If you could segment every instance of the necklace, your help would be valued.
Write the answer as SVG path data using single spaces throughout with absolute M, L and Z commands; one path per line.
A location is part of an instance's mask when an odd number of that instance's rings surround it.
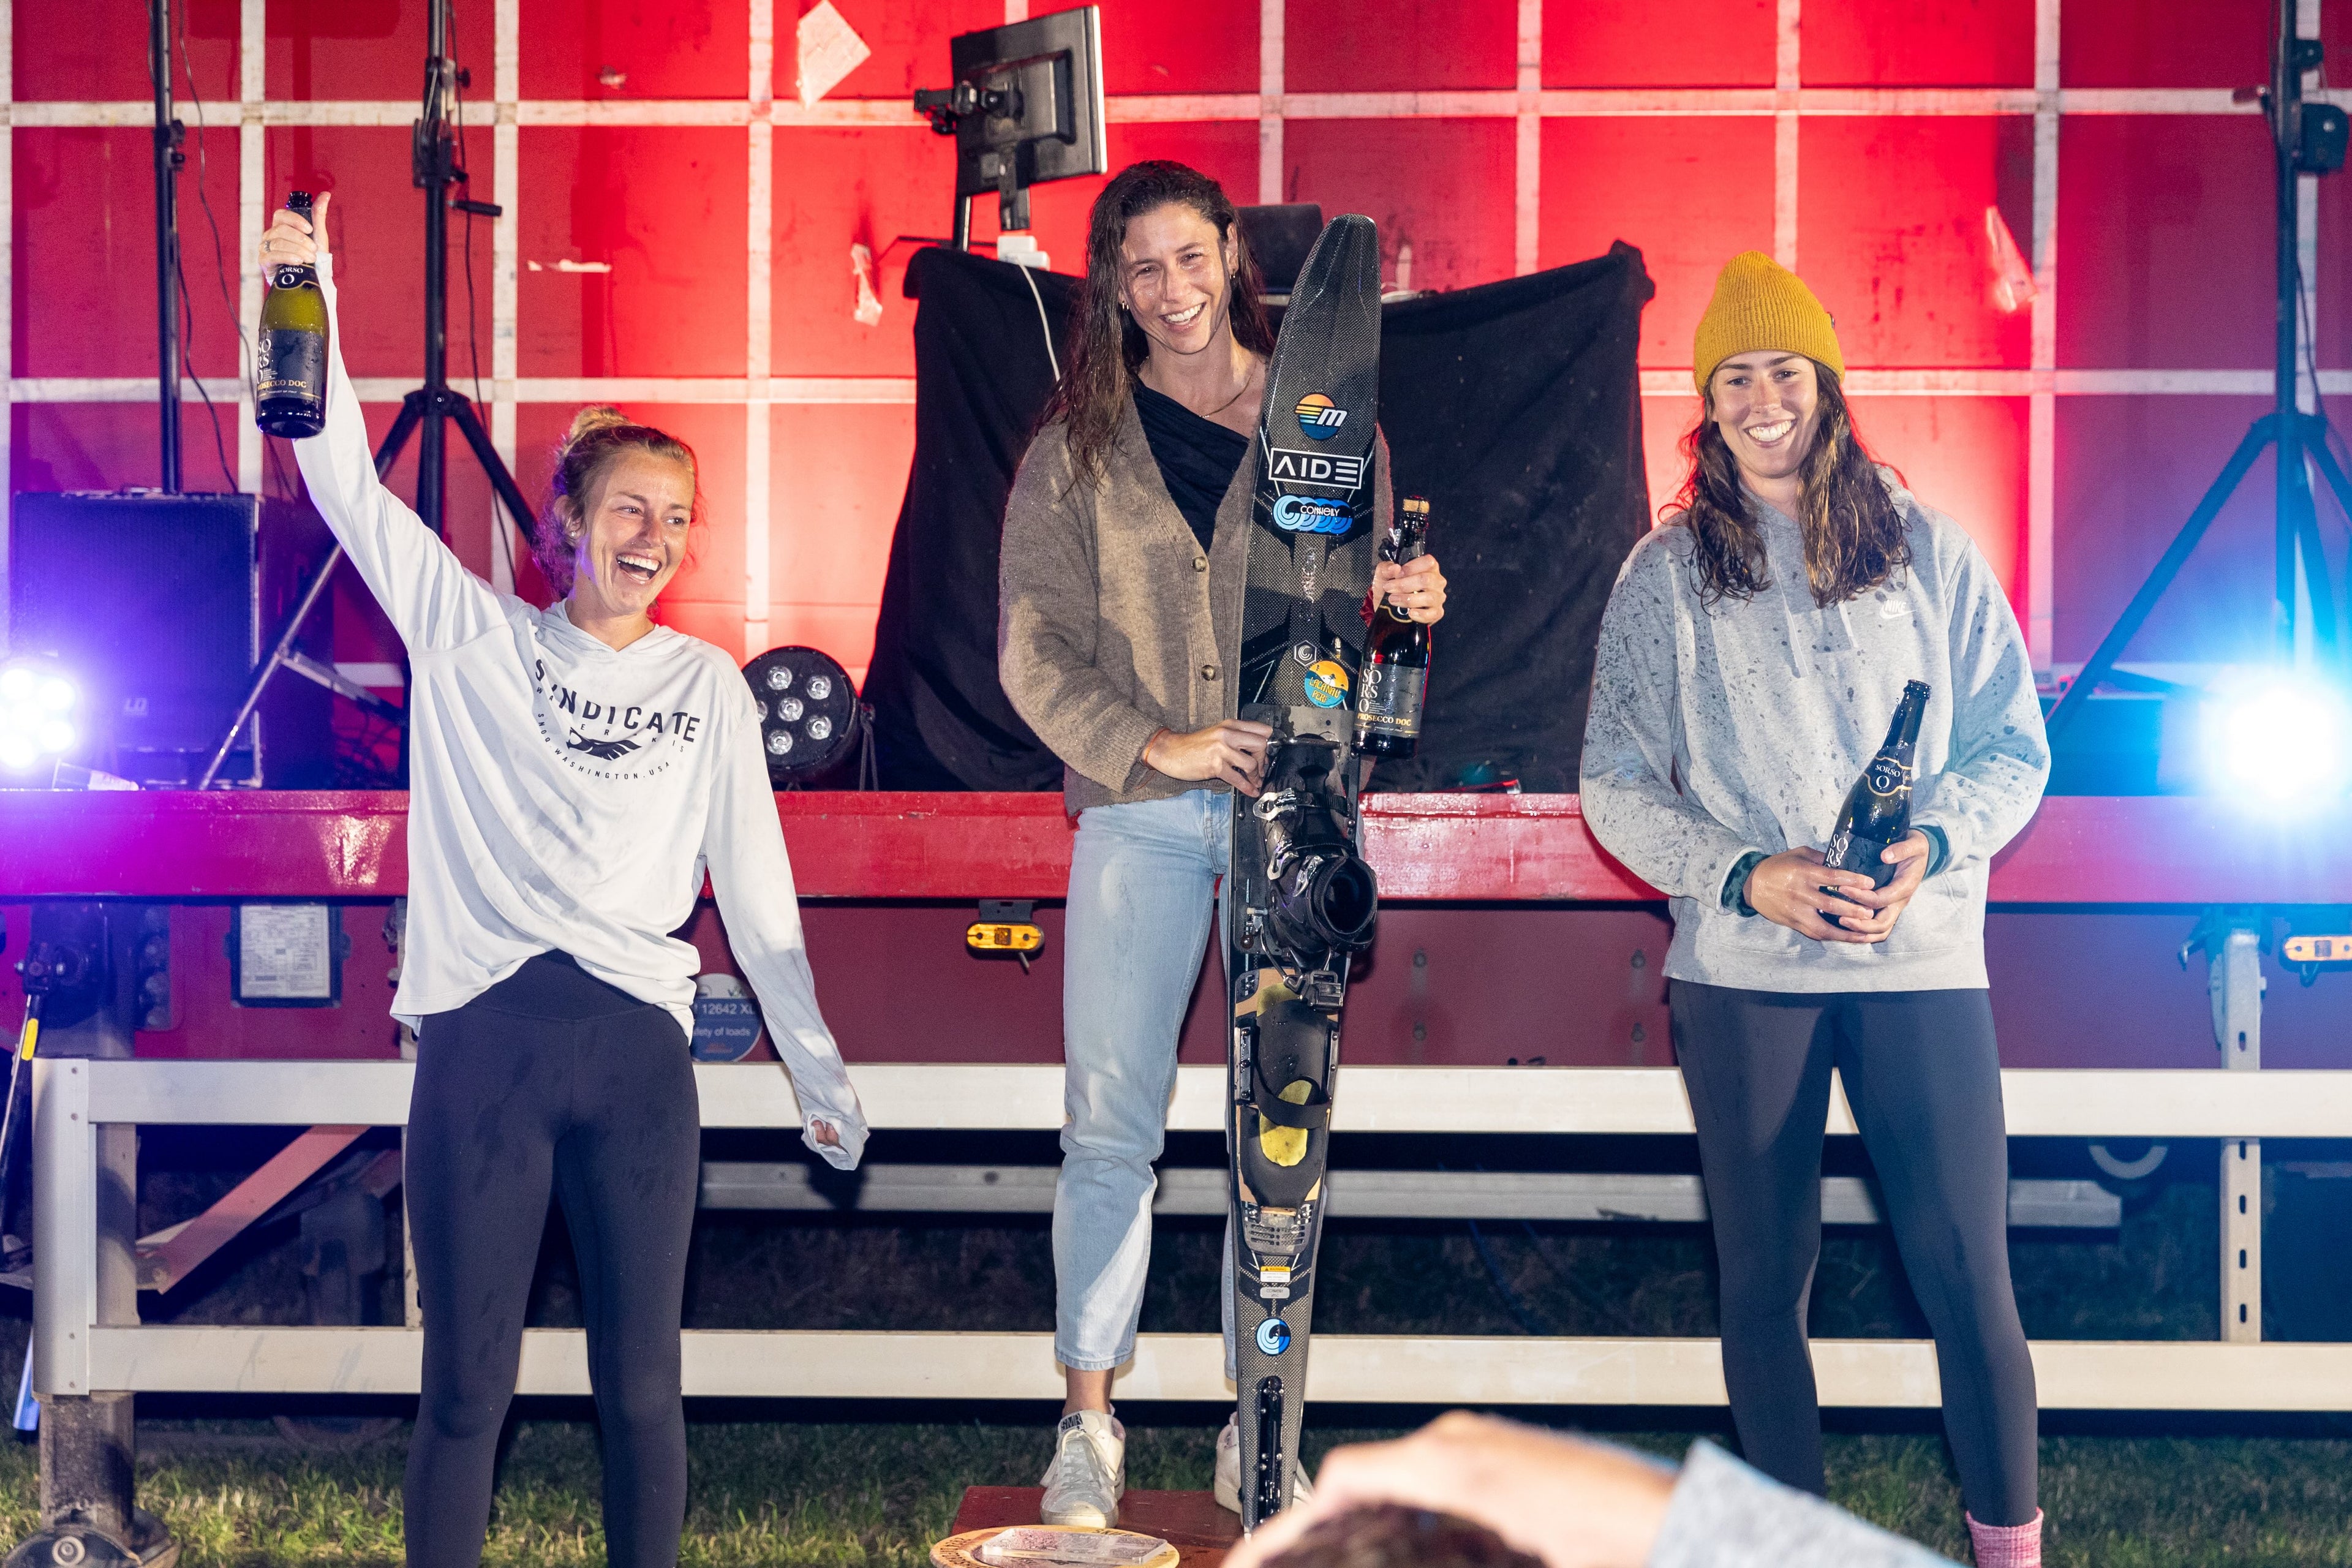
M 1254 358 L 1249 374 L 1245 378 L 1242 385 L 1234 394 L 1215 408 L 1203 413 L 1201 417 L 1213 419 L 1219 414 L 1230 407 L 1256 384 L 1260 365 Z

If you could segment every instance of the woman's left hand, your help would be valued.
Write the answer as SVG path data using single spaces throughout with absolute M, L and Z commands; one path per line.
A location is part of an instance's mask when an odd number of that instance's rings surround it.
M 1875 911 L 1866 921 L 1848 915 L 1838 921 L 1846 930 L 1866 934 L 1873 942 L 1885 940 L 1922 884 L 1931 851 L 1930 840 L 1923 830 L 1915 829 L 1883 852 L 1883 859 L 1897 867 L 1894 879 L 1883 889 L 1842 889 L 1841 897 Z
M 813 1120 L 809 1126 L 810 1134 L 817 1143 L 829 1147 L 840 1148 L 840 1137 L 835 1129 L 829 1123 L 821 1120 Z
M 1385 603 L 1402 606 L 1412 620 L 1431 625 L 1444 618 L 1447 584 L 1435 556 L 1424 555 L 1409 563 L 1382 562 L 1376 565 L 1372 584 L 1371 607 L 1376 611 Z

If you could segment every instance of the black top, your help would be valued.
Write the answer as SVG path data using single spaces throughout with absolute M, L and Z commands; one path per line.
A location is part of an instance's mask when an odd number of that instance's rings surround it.
M 1250 446 L 1249 437 L 1202 416 L 1138 381 L 1132 386 L 1139 416 L 1163 482 L 1205 553 L 1213 544 L 1216 512 Z

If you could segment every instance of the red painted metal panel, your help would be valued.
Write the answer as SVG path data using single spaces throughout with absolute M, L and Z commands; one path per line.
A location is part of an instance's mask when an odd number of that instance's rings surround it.
M 873 52 L 834 89 L 831 98 L 906 99 L 917 89 L 950 86 L 948 38 L 956 34 L 1002 25 L 1005 15 L 1002 0 L 835 0 L 835 8 Z M 798 16 L 814 8 L 815 0 L 795 0 L 795 4 L 776 5 L 775 95 L 782 100 L 797 95 L 796 53 L 792 42 Z M 949 195 L 940 191 L 939 222 L 944 225 Z M 1255 58 L 1255 31 L 1248 36 Z
M 26 376 L 155 376 L 157 350 L 153 298 L 155 268 L 151 132 L 142 128 L 19 127 L 11 134 L 17 266 L 12 278 L 16 374 Z M 221 300 L 220 279 L 199 193 L 223 226 L 223 258 L 231 295 L 236 290 L 237 132 L 217 126 L 199 139 L 191 111 L 185 111 L 188 166 L 182 175 L 183 261 L 190 292 L 190 353 L 200 372 L 208 376 L 235 375 L 240 363 L 234 324 Z
M 2028 86 L 2033 83 L 2034 0 L 1845 0 L 1844 4 L 1816 7 L 1803 17 L 1802 77 L 1806 86 Z
M 2002 313 L 1990 297 L 1994 275 L 1984 211 L 1996 205 L 2021 244 L 2031 244 L 2032 121 L 2021 116 L 1809 118 L 1801 128 L 1800 245 L 1801 272 L 1832 315 L 1848 365 L 2024 367 L 2030 363 L 2029 312 Z
M 783 127 L 773 133 L 772 369 L 778 375 L 912 375 L 912 305 L 900 296 L 905 269 L 917 247 L 911 243 L 891 247 L 898 237 L 944 234 L 945 201 L 954 177 L 954 144 L 920 127 L 885 130 Z M 849 248 L 854 242 L 866 245 L 877 268 L 874 287 L 884 307 L 881 320 L 870 327 L 853 319 L 857 297 Z
M 2058 363 L 2066 367 L 2271 368 L 2275 300 L 2272 149 L 2262 121 L 2254 116 L 2090 116 L 2063 119 L 2060 159 L 2061 263 L 2065 279 L 2056 326 Z M 2250 82 L 2268 74 L 2258 60 Z
M 2085 659 L 2106 633 L 2225 463 L 2252 419 L 2269 411 L 2268 398 L 2148 395 L 2063 397 L 2056 400 L 2056 502 L 2065 524 L 2053 536 L 2054 658 L 2067 662 Z M 2258 661 L 2271 655 L 2270 615 L 2273 591 L 2273 464 L 2266 455 L 2253 468 L 2126 653 L 2128 658 L 2155 660 Z
M 772 489 L 767 521 L 771 535 L 770 646 L 816 646 L 839 659 L 862 689 L 874 646 L 874 605 L 879 602 L 895 522 L 914 445 L 914 408 L 901 405 L 780 405 L 771 410 Z
M 1300 92 L 1508 89 L 1515 85 L 1517 9 L 1516 0 L 1286 0 L 1285 20 L 1285 90 Z
M 2267 80 L 2273 6 L 2233 0 L 2067 0 L 2061 11 L 2061 80 L 2064 87 L 2166 88 L 2232 87 Z
M 1034 18 L 1088 3 L 1100 4 L 1106 91 L 1111 95 L 1255 92 L 1258 88 L 1260 0 L 1192 0 L 1184 5 L 1170 5 L 1163 0 L 1033 0 L 1027 14 Z M 934 44 L 938 58 L 925 61 L 937 68 L 945 58 L 944 44 Z
M 1507 119 L 1475 120 L 1295 120 L 1285 125 L 1285 200 L 1319 202 L 1328 216 L 1348 211 L 1370 216 L 1379 226 L 1384 279 L 1394 280 L 1399 245 L 1409 241 L 1415 250 L 1411 281 L 1416 289 L 1454 289 L 1494 280 L 1513 275 L 1516 127 Z
M 1549 268 L 1603 254 L 1616 238 L 1638 247 L 1658 291 L 1643 313 L 1640 359 L 1646 369 L 1690 365 L 1695 331 L 1724 262 L 1741 250 L 1771 247 L 1773 227 L 1773 182 L 1757 173 L 1771 168 L 1776 131 L 1769 116 L 1549 119 L 1543 122 L 1538 261 Z M 1643 407 L 1645 433 L 1660 409 L 1649 400 Z
M 0 900 L 58 896 L 217 898 L 251 894 L 367 899 L 398 894 L 406 889 L 404 795 L 321 792 L 89 794 L 0 791 Z M 2003 903 L 2083 905 L 2341 902 L 2352 889 L 2352 824 L 2340 819 L 2287 828 L 2243 820 L 2225 803 L 2198 797 L 2053 797 L 1996 864 L 1992 896 Z M 809 794 L 777 796 L 802 895 L 820 899 L 966 900 L 979 896 L 1057 899 L 1065 892 L 1071 832 L 1057 795 Z M 1367 846 L 1389 898 L 1402 900 L 1618 901 L 1655 897 L 1592 841 L 1575 796 L 1375 795 L 1367 809 Z
M 154 486 L 160 481 L 156 405 L 152 395 L 142 404 L 16 403 L 8 410 L 13 434 L 9 471 L 13 490 L 110 489 L 124 486 Z M 184 482 L 190 489 L 221 488 L 220 468 L 214 442 L 215 423 L 201 403 L 184 405 L 180 422 Z M 231 464 L 236 461 L 236 406 L 230 404 L 218 412 L 218 427 Z
M 1555 0 L 1547 8 L 1543 38 L 1543 85 L 1555 88 L 1689 86 L 1771 87 L 1775 79 L 1777 6 L 1773 0 L 1621 0 L 1606 5 L 1572 5 Z M 1755 182 L 1752 167 L 1737 174 L 1740 181 Z
M 746 94 L 749 63 L 749 0 L 667 0 L 662 5 L 583 5 L 577 0 L 521 0 L 519 20 L 522 37 L 530 41 L 520 56 L 520 89 L 524 98 L 617 101 L 698 98 L 741 100 Z M 795 7 L 777 5 L 775 31 L 781 40 L 790 40 Z M 788 46 L 778 49 L 789 91 L 796 56 Z
M 519 371 L 525 376 L 740 376 L 745 374 L 748 138 L 739 128 L 524 128 L 520 134 L 520 183 L 530 195 L 519 210 L 519 315 L 529 326 L 518 335 Z M 562 272 L 562 261 L 610 268 L 608 272 Z
M 268 99 L 375 100 L 413 97 L 422 82 L 430 0 L 268 0 L 267 6 L 266 91 Z M 453 52 L 474 71 L 477 85 L 471 96 L 487 99 L 490 84 L 494 21 L 492 6 L 461 4 L 453 7 Z M 226 0 L 200 0 L 191 7 L 191 30 L 233 39 L 238 35 L 239 6 Z M 136 48 L 131 58 L 144 60 Z
M 1901 470 L 1921 500 L 1955 519 L 1973 538 L 2022 615 L 2025 600 L 2027 441 L 2030 408 L 2026 398 L 1881 396 L 1858 395 L 1851 402 L 1855 429 L 1875 457 Z
M 328 220 L 335 260 L 340 339 L 349 372 L 355 377 L 422 378 L 424 322 L 424 196 L 412 184 L 410 130 L 405 126 L 271 127 L 265 134 L 264 198 L 274 212 L 292 188 L 333 191 Z M 454 216 L 450 226 L 448 364 L 452 381 L 469 384 L 475 341 L 469 330 L 465 279 L 467 222 Z M 473 318 L 479 329 L 479 354 L 485 378 L 490 374 L 491 237 L 488 221 L 474 222 L 471 239 L 476 284 Z M 470 126 L 465 144 L 479 199 L 492 201 L 493 135 L 485 124 Z M 197 318 L 226 322 L 218 289 L 191 278 L 191 309 Z M 211 267 L 209 233 L 183 203 L 184 247 Z M 234 194 L 226 206 L 215 197 L 234 291 L 237 267 Z M 233 194 L 236 161 L 233 142 L 224 176 Z M 279 449 L 288 470 L 294 468 L 290 448 Z

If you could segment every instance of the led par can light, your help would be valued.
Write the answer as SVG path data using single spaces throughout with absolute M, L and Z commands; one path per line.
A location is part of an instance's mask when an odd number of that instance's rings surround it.
M 806 784 L 854 756 L 864 718 L 855 687 L 844 667 L 827 654 L 812 647 L 791 646 L 768 650 L 745 665 L 743 673 L 752 691 L 760 722 L 761 743 L 772 783 L 778 788 Z
M 76 721 L 80 697 L 74 682 L 49 660 L 16 659 L 0 666 L 0 777 L 28 774 L 44 763 L 52 763 L 76 748 L 80 737 Z

